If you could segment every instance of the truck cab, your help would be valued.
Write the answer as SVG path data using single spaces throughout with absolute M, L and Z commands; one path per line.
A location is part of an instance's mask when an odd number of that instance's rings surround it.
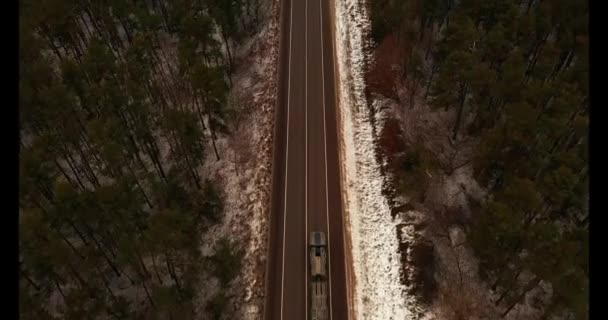
M 314 278 L 324 278 L 327 276 L 326 271 L 326 243 L 325 234 L 321 232 L 311 232 L 310 239 L 310 252 L 311 276 Z

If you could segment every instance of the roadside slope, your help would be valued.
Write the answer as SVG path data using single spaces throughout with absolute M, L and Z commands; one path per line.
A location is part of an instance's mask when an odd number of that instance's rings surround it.
M 356 319 L 408 319 L 412 317 L 412 304 L 405 295 L 406 289 L 401 283 L 400 257 L 398 252 L 397 223 L 391 219 L 390 209 L 387 200 L 382 193 L 383 178 L 375 148 L 376 137 L 373 107 L 366 102 L 364 75 L 365 66 L 368 62 L 367 51 L 367 42 L 370 26 L 364 2 L 356 0 L 348 0 L 335 2 L 337 67 L 339 88 L 339 124 L 341 136 L 341 154 L 345 204 L 347 242 L 352 246 L 353 276 L 351 285 L 353 293 L 353 311 Z

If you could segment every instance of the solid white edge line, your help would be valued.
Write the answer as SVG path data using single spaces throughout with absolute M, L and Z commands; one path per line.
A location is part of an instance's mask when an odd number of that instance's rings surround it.
M 283 319 L 284 293 L 285 267 L 285 250 L 286 218 L 287 194 L 288 168 L 289 132 L 289 128 L 290 120 L 289 122 L 290 99 L 291 77 L 291 64 L 292 44 L 293 22 L 293 1 L 290 1 L 290 44 L 288 60 L 288 87 L 287 110 L 287 128 L 286 132 L 287 138 L 286 143 L 285 174 L 284 197 L 284 204 L 283 217 L 284 221 L 283 226 L 282 270 L 281 291 L 281 302 L 280 319 Z
M 307 34 L 308 28 L 308 0 L 305 0 L 305 73 L 305 121 L 305 236 L 305 256 L 304 254 L 305 260 L 305 281 L 304 285 L 305 289 L 305 320 L 308 320 L 308 309 L 309 305 L 308 296 L 308 161 L 307 163 L 308 157 L 307 153 L 308 147 L 308 121 L 307 112 L 308 108 L 307 89 L 307 79 L 308 61 L 307 57 L 308 43 L 308 38 Z
M 327 229 L 328 272 L 329 292 L 328 290 L 329 300 L 329 319 L 332 320 L 332 307 L 331 284 L 331 266 L 330 243 L 329 218 L 328 191 L 327 157 L 326 127 L 326 103 L 325 88 L 324 75 L 325 77 L 324 68 L 323 25 L 323 19 L 322 0 L 319 0 L 320 8 L 320 32 L 321 46 L 322 88 L 322 93 L 323 99 L 322 103 L 323 109 L 323 126 L 324 140 L 325 168 L 325 175 L 326 207 Z

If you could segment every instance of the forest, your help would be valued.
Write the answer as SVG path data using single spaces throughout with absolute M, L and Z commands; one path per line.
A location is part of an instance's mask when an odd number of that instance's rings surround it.
M 234 50 L 241 41 L 256 32 L 260 23 L 260 0 L 150 0 L 132 1 L 110 0 L 19 0 L 19 118 L 20 134 L 19 173 L 19 311 L 22 319 L 196 319 L 204 311 L 210 319 L 219 319 L 229 298 L 221 291 L 204 306 L 196 305 L 202 271 L 214 276 L 223 288 L 239 273 L 242 253 L 229 238 L 219 239 L 214 254 L 209 257 L 200 256 L 201 235 L 221 220 L 224 211 L 221 191 L 199 170 L 205 160 L 223 157 L 216 147 L 217 136 L 228 134 L 239 114 L 227 102 L 234 69 Z
M 403 127 L 397 119 L 390 120 L 382 134 L 382 148 L 388 156 L 397 191 L 423 202 L 425 188 L 436 171 L 450 176 L 459 166 L 472 165 L 473 177 L 487 192 L 481 199 L 469 199 L 472 215 L 463 221 L 468 241 L 479 261 L 479 274 L 497 296 L 494 302 L 503 318 L 542 282 L 551 286 L 550 300 L 542 305 L 542 314 L 537 319 L 550 319 L 556 315 L 566 319 L 588 319 L 589 277 L 588 147 L 589 103 L 589 7 L 587 1 L 577 0 L 380 0 L 369 2 L 372 36 L 376 54 L 375 72 L 368 77 L 368 90 L 399 102 L 401 109 L 415 108 L 417 104 L 428 105 L 431 110 L 451 112 L 453 116 L 446 129 L 449 145 L 457 151 L 463 141 L 475 141 L 464 162 L 455 164 L 439 157 L 426 145 L 399 138 Z M 390 67 L 377 52 L 390 41 L 394 44 L 384 52 L 386 57 L 397 51 L 396 63 Z M 525 273 L 533 275 L 522 280 Z

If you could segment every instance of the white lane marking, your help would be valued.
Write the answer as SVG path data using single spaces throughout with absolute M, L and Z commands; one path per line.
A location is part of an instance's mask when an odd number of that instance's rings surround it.
M 307 163 L 308 158 L 307 154 L 308 146 L 307 140 L 308 124 L 307 112 L 308 108 L 307 89 L 307 72 L 308 68 L 307 51 L 308 46 L 307 42 L 307 38 L 308 4 L 308 0 L 305 0 L 305 69 L 305 236 L 304 234 L 305 240 L 305 270 L 304 286 L 305 288 L 305 319 L 308 319 L 308 249 L 308 203 L 308 161 Z
M 322 104 L 323 108 L 323 125 L 324 143 L 325 165 L 324 163 L 325 171 L 325 180 L 326 202 L 327 231 L 327 239 L 328 269 L 329 289 L 328 293 L 329 297 L 329 319 L 332 320 L 332 307 L 331 284 L 331 270 L 330 243 L 329 218 L 328 193 L 328 185 L 327 162 L 327 153 L 326 130 L 326 114 L 325 93 L 324 70 L 324 62 L 323 39 L 323 19 L 322 0 L 319 0 L 320 10 L 320 28 L 321 50 L 322 82 L 322 94 L 323 100 Z
M 290 1 L 290 43 L 289 47 L 288 68 L 288 89 L 287 112 L 287 128 L 286 132 L 287 138 L 286 145 L 285 168 L 284 202 L 283 219 L 284 219 L 283 228 L 283 236 L 282 269 L 281 292 L 281 314 L 280 318 L 283 319 L 284 295 L 285 265 L 285 244 L 286 222 L 287 191 L 288 172 L 289 128 L 290 120 L 289 122 L 290 99 L 291 77 L 291 65 L 292 43 L 293 21 L 293 3 L 294 2 Z

